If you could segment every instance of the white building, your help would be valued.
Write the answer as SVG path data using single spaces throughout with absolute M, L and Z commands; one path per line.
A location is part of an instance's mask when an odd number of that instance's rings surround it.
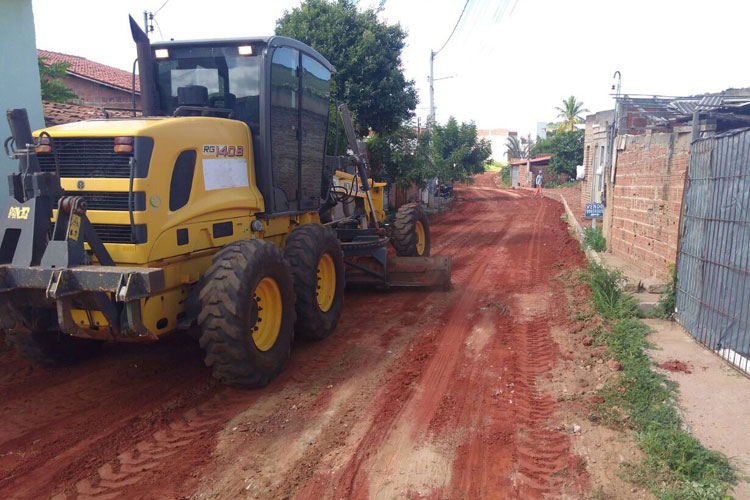
M 492 154 L 490 158 L 495 161 L 507 161 L 507 146 L 506 142 L 510 136 L 518 136 L 517 132 L 506 129 L 477 129 L 477 137 L 480 139 L 486 139 L 490 141 L 492 149 Z

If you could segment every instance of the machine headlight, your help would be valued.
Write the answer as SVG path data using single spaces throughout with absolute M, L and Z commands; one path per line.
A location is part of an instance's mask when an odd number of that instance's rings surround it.
M 134 137 L 116 137 L 114 140 L 114 152 L 119 153 L 128 154 L 133 153 L 133 149 Z
M 35 151 L 38 154 L 52 153 L 52 145 L 51 140 L 49 136 L 43 136 L 41 137 L 34 137 Z

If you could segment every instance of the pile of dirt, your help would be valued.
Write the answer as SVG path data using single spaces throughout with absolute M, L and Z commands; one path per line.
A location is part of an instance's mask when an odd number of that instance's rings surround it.
M 689 364 L 679 360 L 674 359 L 670 359 L 658 365 L 659 368 L 672 372 L 682 372 L 688 374 L 692 374 L 692 368 Z

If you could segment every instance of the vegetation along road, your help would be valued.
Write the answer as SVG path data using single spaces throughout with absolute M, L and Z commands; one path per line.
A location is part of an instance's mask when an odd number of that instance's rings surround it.
M 562 357 L 550 331 L 568 324 L 560 268 L 583 266 L 584 256 L 562 220 L 560 203 L 497 187 L 494 173 L 479 175 L 473 185 L 457 187 L 453 209 L 432 218 L 433 254 L 453 257 L 453 286 L 451 290 L 349 290 L 338 331 L 321 343 L 297 343 L 285 372 L 263 390 L 240 391 L 222 387 L 203 366 L 201 350 L 185 335 L 152 345 L 110 345 L 101 357 L 70 368 L 40 369 L 9 351 L 0 352 L 0 488 L 4 498 L 396 498 L 538 498 L 562 495 L 578 496 L 588 488 L 588 475 L 571 449 L 571 434 L 549 424 L 560 402 L 539 387 Z

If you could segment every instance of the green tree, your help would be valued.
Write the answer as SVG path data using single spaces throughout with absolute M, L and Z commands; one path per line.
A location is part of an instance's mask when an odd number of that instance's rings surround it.
M 473 122 L 460 124 L 452 116 L 445 125 L 435 124 L 432 129 L 422 130 L 419 135 L 413 127 L 401 127 L 396 131 L 386 135 L 377 134 L 368 139 L 368 148 L 373 177 L 403 187 L 414 183 L 420 187 L 424 187 L 427 179 L 437 178 L 446 183 L 454 180 L 463 181 L 469 180 L 473 175 L 484 172 L 491 155 L 491 146 L 489 141 L 477 137 L 476 127 Z
M 554 108 L 559 112 L 558 117 L 562 120 L 558 125 L 557 132 L 567 131 L 571 131 L 576 129 L 575 125 L 583 123 L 584 121 L 582 114 L 588 112 L 589 110 L 583 107 L 583 101 L 577 101 L 575 97 L 571 95 L 568 99 L 563 100 L 563 106 Z
M 429 176 L 438 178 L 443 182 L 449 182 L 454 180 L 463 181 L 469 180 L 473 175 L 484 172 L 492 153 L 490 141 L 483 139 L 478 139 L 476 125 L 472 122 L 459 124 L 455 118 L 451 116 L 445 125 L 434 124 L 429 152 L 430 161 Z
M 575 130 L 559 132 L 547 139 L 541 139 L 536 142 L 532 151 L 532 155 L 551 154 L 553 155 L 550 161 L 550 166 L 553 172 L 566 174 L 572 178 L 575 178 L 576 170 L 576 166 L 582 164 L 583 160 L 583 145 L 584 131 L 576 129 Z
M 38 62 L 40 77 L 42 100 L 54 102 L 66 102 L 79 98 L 76 94 L 65 86 L 61 79 L 66 76 L 66 72 L 70 65 L 69 63 L 60 62 L 51 64 L 47 62 L 48 58 L 44 57 L 38 57 Z
M 430 138 L 428 133 L 424 132 L 418 135 L 417 130 L 411 127 L 404 126 L 389 134 L 375 134 L 368 141 L 368 152 L 373 178 L 391 183 L 403 188 L 413 183 L 423 188 L 428 175 L 429 160 L 428 162 Z
M 377 133 L 388 134 L 397 130 L 400 125 L 412 117 L 417 103 L 417 95 L 413 80 L 407 80 L 404 75 L 401 60 L 401 52 L 405 44 L 406 33 L 399 24 L 390 25 L 378 20 L 377 11 L 371 8 L 360 12 L 354 0 L 304 0 L 300 6 L 286 12 L 276 23 L 276 34 L 297 39 L 315 48 L 333 64 L 337 70 L 333 77 L 332 96 L 340 102 L 346 102 L 354 114 L 357 132 L 364 137 L 371 130 Z

